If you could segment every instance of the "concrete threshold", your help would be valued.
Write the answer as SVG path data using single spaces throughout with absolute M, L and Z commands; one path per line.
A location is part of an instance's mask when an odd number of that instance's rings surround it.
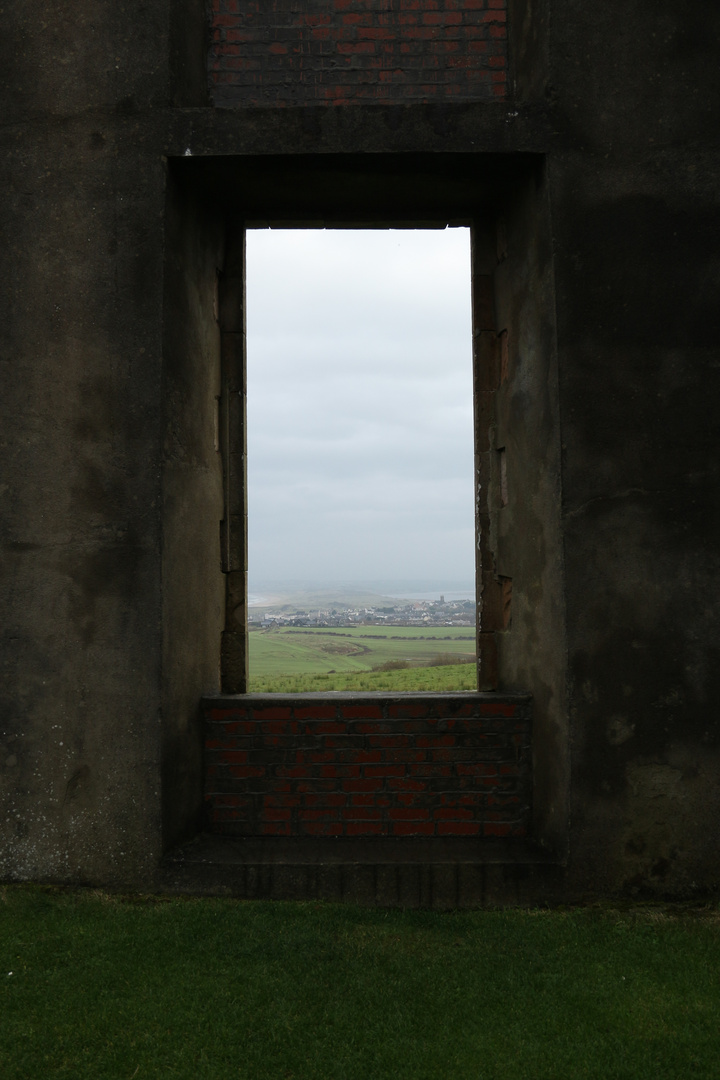
M 446 909 L 538 903 L 556 894 L 553 883 L 562 872 L 555 857 L 527 841 L 482 841 L 451 838 L 407 839 L 241 839 L 202 834 L 167 854 L 161 867 L 161 887 L 171 893 L 232 896 L 243 899 L 318 900 L 355 903 L 368 906 Z

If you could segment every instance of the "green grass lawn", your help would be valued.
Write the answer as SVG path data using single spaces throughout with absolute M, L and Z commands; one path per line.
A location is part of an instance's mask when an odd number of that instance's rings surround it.
M 239 902 L 227 899 L 128 900 L 91 893 L 60 893 L 36 887 L 7 887 L 0 897 L 0 1074 L 4 1080 L 126 1080 L 146 1078 L 282 1080 L 660 1080 L 717 1077 L 720 1042 L 720 920 L 716 911 L 698 915 L 652 910 L 488 911 L 457 913 L 385 911 L 316 903 Z
M 369 626 L 328 630 L 279 628 L 267 631 L 253 630 L 249 636 L 250 672 L 250 689 L 260 692 L 275 692 L 278 678 L 301 677 L 302 685 L 288 682 L 288 690 L 295 692 L 320 689 L 354 690 L 371 689 L 388 690 L 475 689 L 475 681 L 467 686 L 465 674 L 456 669 L 472 660 L 475 650 L 474 631 L 470 628 L 373 627 Z M 389 662 L 405 661 L 414 666 L 428 665 L 439 654 L 454 654 L 459 662 L 441 676 L 429 676 L 415 684 L 412 679 L 407 680 L 387 678 L 379 680 L 378 685 L 365 685 L 367 673 Z M 332 676 L 332 685 L 313 685 L 310 676 Z M 401 675 L 405 672 L 377 674 Z

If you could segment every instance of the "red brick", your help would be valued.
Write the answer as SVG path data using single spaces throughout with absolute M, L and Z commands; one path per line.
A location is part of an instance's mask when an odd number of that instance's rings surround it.
M 366 835 L 381 835 L 383 832 L 383 823 L 378 821 L 369 821 L 365 822 L 347 822 L 345 829 L 345 834 L 349 836 Z
M 262 706 L 254 706 L 254 714 L 255 718 L 262 721 L 279 720 L 291 720 L 291 707 L 270 706 L 266 707 Z
M 373 42 L 367 41 L 363 42 L 339 43 L 337 47 L 337 51 L 339 55 L 349 55 L 375 53 L 375 46 Z
M 333 750 L 319 751 L 303 749 L 297 751 L 296 760 L 297 764 L 320 764 L 335 761 L 335 754 Z
M 300 794 L 317 793 L 325 793 L 336 791 L 338 787 L 337 781 L 333 779 L 322 779 L 314 777 L 306 780 L 302 779 L 295 780 L 294 785 L 296 792 Z
M 303 824 L 302 831 L 307 834 L 312 835 L 325 835 L 329 836 L 334 835 L 342 835 L 343 831 L 343 825 L 339 822 L 332 822 L 317 821 L 313 822 L 307 822 Z
M 417 746 L 423 748 L 430 748 L 451 747 L 455 745 L 456 741 L 456 737 L 451 734 L 443 735 L 419 736 L 416 741 Z
M 206 751 L 206 802 L 211 828 L 234 835 L 347 835 L 343 822 L 357 830 L 354 835 L 434 835 L 454 836 L 524 836 L 527 830 L 522 807 L 529 797 L 516 754 L 527 746 L 529 726 L 516 705 L 501 701 L 469 702 L 451 708 L 440 700 L 391 703 L 422 715 L 387 721 L 382 718 L 382 704 L 365 702 L 328 706 L 334 718 L 318 717 L 319 707 L 301 706 L 311 714 L 301 725 L 296 718 L 271 719 L 271 710 L 256 709 L 257 722 L 234 719 L 209 721 Z M 379 86 L 360 82 L 358 90 L 379 101 Z M 449 94 L 463 87 L 460 77 L 456 83 L 444 83 Z M 231 723 L 241 733 L 225 738 Z
M 340 715 L 347 719 L 382 719 L 382 710 L 380 706 L 371 704 L 351 705 L 341 705 L 339 709 Z
M 366 806 L 352 806 L 344 808 L 342 813 L 342 817 L 347 820 L 380 820 L 383 816 L 381 808 Z
M 347 796 L 340 793 L 328 792 L 306 794 L 300 796 L 299 801 L 305 807 L 316 807 L 321 806 L 336 807 L 343 807 L 347 802 Z
M 428 758 L 428 752 L 424 750 L 414 750 L 404 746 L 403 748 L 387 750 L 383 755 L 384 759 L 387 763 L 400 763 L 407 764 L 412 763 L 425 762 Z
M 349 793 L 355 793 L 377 791 L 381 789 L 383 785 L 383 779 L 375 778 L 373 779 L 365 779 L 347 780 L 342 782 L 342 790 Z
M 261 831 L 262 835 L 290 835 L 290 822 L 264 822 L 261 827 Z
M 462 23 L 462 15 L 454 12 L 428 12 L 422 15 L 421 20 L 424 25 L 444 26 L 455 25 Z
M 391 38 L 395 36 L 393 31 L 382 27 L 359 26 L 357 30 L 358 39 L 361 40 L 367 39 L 376 40 Z
M 452 775 L 452 770 L 449 765 L 433 763 L 426 763 L 422 764 L 410 764 L 407 768 L 410 775 L 414 777 L 424 776 L 436 778 L 444 778 Z
M 254 721 L 246 720 L 240 720 L 225 724 L 224 734 L 228 737 L 254 734 L 256 731 L 256 725 Z
M 360 764 L 367 763 L 379 763 L 382 759 L 382 753 L 378 750 L 361 750 L 351 750 L 341 751 L 343 756 L 341 760 Z
M 321 775 L 325 778 L 338 778 L 357 777 L 361 776 L 364 767 L 360 765 L 344 765 L 340 766 L 332 765 L 326 765 L 321 767 Z
M 319 705 L 312 707 L 296 707 L 294 711 L 295 718 L 299 720 L 319 720 L 334 719 L 336 714 L 336 709 L 334 705 Z
M 316 809 L 302 809 L 298 811 L 298 820 L 302 822 L 325 820 L 338 820 L 338 812 L 333 808 L 325 807 Z
M 399 778 L 393 782 L 393 788 L 397 791 L 404 791 L 423 792 L 427 790 L 427 784 L 421 780 L 404 778 Z
M 497 702 L 492 704 L 481 704 L 480 709 L 481 714 L 486 716 L 501 717 L 514 717 L 517 711 L 517 704 Z
M 264 717 L 260 717 L 258 727 L 259 732 L 264 735 L 283 735 L 291 731 L 293 733 L 298 729 L 296 724 L 292 730 L 289 726 L 289 721 L 284 722 L 276 720 L 269 720 Z
M 268 794 L 263 797 L 263 803 L 264 807 L 296 807 L 302 805 L 302 800 L 300 796 L 287 793 L 281 794 Z
M 324 721 L 316 724 L 311 730 L 313 734 L 318 735 L 346 734 L 347 730 L 346 726 L 343 722 L 337 721 L 328 722 Z
M 408 703 L 397 702 L 389 705 L 388 710 L 388 715 L 391 719 L 402 718 L 421 718 L 427 716 L 428 710 L 426 705 L 414 702 L 406 702 Z
M 375 804 L 375 796 L 367 794 L 357 794 L 352 796 L 351 800 L 351 804 L 355 806 L 370 806 Z
M 409 735 L 405 734 L 387 735 L 371 735 L 368 740 L 370 745 L 382 749 L 386 749 L 392 747 L 404 747 L 410 745 L 411 739 Z

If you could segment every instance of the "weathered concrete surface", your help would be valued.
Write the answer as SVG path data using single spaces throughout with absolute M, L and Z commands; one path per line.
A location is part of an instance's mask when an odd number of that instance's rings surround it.
M 496 473 L 490 494 L 493 570 L 511 586 L 507 629 L 496 635 L 501 690 L 515 685 L 532 688 L 534 703 L 534 798 L 535 834 L 548 849 L 565 858 L 568 842 L 569 732 L 566 693 L 566 653 L 562 538 L 560 515 L 560 433 L 554 291 L 548 185 L 544 166 L 540 164 L 502 203 L 498 225 L 498 265 L 495 274 L 498 330 L 501 334 L 501 384 L 497 393 L 495 424 L 490 435 Z M 498 476 L 500 453 L 506 477 Z
M 183 186 L 171 171 L 168 179 L 164 279 L 164 375 L 162 398 L 164 411 L 163 482 L 162 624 L 163 630 L 162 691 L 161 713 L 163 722 L 162 765 L 163 845 L 165 849 L 199 828 L 201 808 L 202 770 L 202 735 L 198 705 L 198 687 L 219 687 L 219 644 L 224 615 L 225 587 L 220 554 L 220 522 L 223 517 L 222 473 L 219 438 L 218 403 L 220 392 L 220 333 L 217 317 L 217 280 L 223 261 L 223 221 L 211 210 L 199 204 L 192 191 Z
M 716 888 L 720 877 L 718 784 L 717 477 L 718 349 L 717 45 L 720 11 L 702 1 L 584 4 L 514 0 L 509 6 L 515 97 L 507 106 L 290 109 L 237 112 L 204 108 L 199 4 L 151 0 L 140 8 L 71 2 L 61 6 L 23 1 L 7 12 L 0 46 L 2 185 L 0 497 L 2 560 L 0 759 L 2 802 L 0 874 L 9 876 L 152 886 L 163 847 L 193 828 L 199 768 L 191 702 L 212 687 L 216 625 L 218 477 L 208 426 L 214 396 L 212 282 L 220 240 L 212 206 L 168 190 L 167 155 L 459 154 L 547 155 L 539 186 L 513 189 L 504 200 L 509 239 L 524 237 L 515 265 L 497 269 L 499 314 L 522 327 L 514 358 L 530 375 L 526 406 L 509 383 L 497 417 L 507 457 L 512 514 L 526 522 L 541 507 L 538 529 L 498 535 L 498 567 L 514 582 L 513 623 L 501 650 L 501 678 L 533 692 L 547 720 L 536 754 L 537 825 L 566 846 L 567 866 L 552 877 L 554 898 L 641 889 L 676 894 Z M 162 322 L 185 289 L 188 346 L 172 345 Z M 167 292 L 167 268 L 179 251 L 188 269 Z M 548 894 L 534 884 L 522 899 Z
M 164 163 L 150 146 L 140 110 L 163 102 L 167 83 L 166 6 L 150 3 L 140 12 L 81 3 L 58 6 L 21 3 L 5 14 L 1 61 L 4 125 L 2 129 L 3 336 L 2 501 L 2 749 L 2 874 L 31 878 L 140 881 L 150 875 L 160 853 L 159 684 L 161 670 L 160 473 Z
M 719 233 L 716 148 L 712 133 L 720 116 L 716 65 L 720 11 L 705 4 L 575 5 L 553 4 L 547 89 L 568 144 L 548 159 L 555 253 L 561 429 L 563 518 L 572 754 L 570 867 L 575 887 L 593 891 L 628 889 L 689 892 L 718 886 L 720 875 L 718 786 L 720 671 L 717 660 L 718 496 L 717 418 L 720 386 L 717 252 Z

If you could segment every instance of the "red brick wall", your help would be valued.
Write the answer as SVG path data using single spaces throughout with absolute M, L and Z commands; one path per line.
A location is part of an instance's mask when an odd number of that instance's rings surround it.
M 206 753 L 205 794 L 210 829 L 221 834 L 244 836 L 405 836 L 526 837 L 530 799 L 530 699 L 475 694 L 361 698 L 357 695 L 283 698 L 250 695 L 239 701 L 209 701 L 205 708 Z
M 209 63 L 210 90 L 214 103 L 221 106 L 341 105 L 356 102 L 388 104 L 498 100 L 506 96 L 506 0 L 264 0 L 211 0 L 212 33 Z

